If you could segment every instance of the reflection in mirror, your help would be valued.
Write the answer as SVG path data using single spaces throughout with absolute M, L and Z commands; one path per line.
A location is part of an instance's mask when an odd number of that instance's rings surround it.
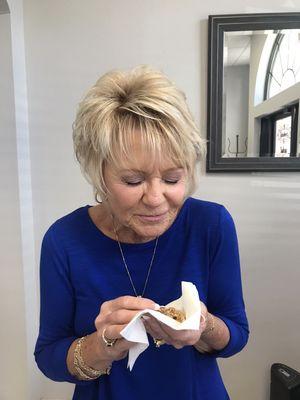
M 222 105 L 222 158 L 267 157 L 300 157 L 300 136 L 299 109 L 300 87 L 300 29 L 268 30 L 230 31 L 224 32 L 223 43 L 223 82 Z

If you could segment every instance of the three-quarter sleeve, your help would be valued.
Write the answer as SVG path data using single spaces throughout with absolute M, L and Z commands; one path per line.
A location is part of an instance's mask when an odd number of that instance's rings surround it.
M 49 378 L 55 381 L 64 381 L 84 385 L 91 384 L 88 382 L 79 380 L 69 373 L 67 366 L 67 356 L 69 348 L 76 337 L 74 334 L 74 313 L 75 309 L 73 288 L 70 280 L 70 276 L 68 268 L 68 259 L 61 244 L 55 234 L 55 230 L 52 226 L 45 235 L 42 243 L 40 263 L 40 328 L 34 354 L 36 362 L 40 370 Z
M 216 226 L 212 235 L 212 250 L 210 256 L 210 263 L 208 289 L 207 306 L 209 311 L 224 321 L 228 328 L 230 333 L 230 338 L 229 342 L 224 349 L 211 353 L 215 357 L 229 357 L 239 352 L 246 345 L 249 334 L 249 330 L 243 298 L 241 276 L 238 243 L 235 227 L 231 216 L 227 210 L 222 206 L 219 210 L 218 224 Z

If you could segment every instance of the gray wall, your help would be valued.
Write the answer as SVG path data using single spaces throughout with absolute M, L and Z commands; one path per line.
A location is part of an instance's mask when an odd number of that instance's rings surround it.
M 142 63 L 161 68 L 185 91 L 192 111 L 204 136 L 206 130 L 207 18 L 209 14 L 279 11 L 298 11 L 293 2 L 287 3 L 276 0 L 265 0 L 263 10 L 259 0 L 234 2 L 230 0 L 221 3 L 216 0 L 207 3 L 194 0 L 108 1 L 24 0 L 24 31 L 28 93 L 31 172 L 30 173 L 33 198 L 33 215 L 36 256 L 38 261 L 40 244 L 43 233 L 54 219 L 81 205 L 93 202 L 91 190 L 81 176 L 72 153 L 71 128 L 76 106 L 86 89 L 103 73 L 112 68 L 129 68 Z M 300 275 L 299 265 L 300 201 L 300 173 L 247 173 L 242 174 L 203 174 L 196 196 L 225 204 L 234 216 L 239 236 L 245 299 L 252 333 L 248 346 L 242 353 L 232 358 L 220 361 L 224 379 L 233 400 L 268 400 L 269 366 L 274 362 L 284 362 L 300 370 L 299 347 L 300 321 L 298 317 L 300 305 L 297 292 Z M 40 389 L 29 400 L 71 398 L 72 386 L 38 378 L 27 384 Z M 2 400 L 17 400 L 21 396 L 0 393 Z M 19 353 L 14 340 L 7 338 L 13 354 Z M 15 296 L 21 302 L 23 296 L 21 288 Z M 15 377 L 10 380 L 11 385 L 18 381 Z M 3 199 L 3 205 L 7 205 L 10 200 Z M 16 315 L 22 317 L 20 309 Z M 16 0 L 12 3 L 23 3 Z
M 235 154 L 229 153 L 229 151 L 234 152 L 237 150 L 236 143 L 236 135 L 239 135 L 239 152 L 246 152 L 239 154 L 239 157 L 243 157 L 247 155 L 245 141 L 248 136 L 248 121 L 249 109 L 248 105 L 249 101 L 249 64 L 245 65 L 239 65 L 229 66 L 224 68 L 224 88 L 226 100 L 226 116 L 225 127 L 226 139 L 222 150 L 222 154 L 225 154 L 229 157 L 235 157 Z M 228 151 L 228 138 L 230 141 L 230 146 Z

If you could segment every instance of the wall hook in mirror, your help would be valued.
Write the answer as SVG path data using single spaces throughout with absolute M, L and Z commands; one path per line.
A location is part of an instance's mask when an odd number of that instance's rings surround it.
M 231 142 L 229 137 L 228 140 L 228 148 L 227 150 L 228 154 L 234 154 L 236 158 L 243 154 L 246 155 L 247 153 L 247 138 L 245 139 L 244 148 L 245 149 L 244 151 L 240 151 L 239 144 L 239 136 L 241 136 L 237 134 L 236 137 L 236 142 L 235 149 L 233 152 L 231 149 Z

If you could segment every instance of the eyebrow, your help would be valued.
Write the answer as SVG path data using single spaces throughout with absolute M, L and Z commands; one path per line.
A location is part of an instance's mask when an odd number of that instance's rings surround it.
M 175 172 L 184 170 L 184 168 L 182 167 L 175 167 L 173 168 L 169 168 L 165 170 L 161 171 L 162 173 Z M 139 173 L 145 173 L 145 171 L 136 169 L 126 169 L 118 171 L 121 173 L 130 173 L 134 172 Z

